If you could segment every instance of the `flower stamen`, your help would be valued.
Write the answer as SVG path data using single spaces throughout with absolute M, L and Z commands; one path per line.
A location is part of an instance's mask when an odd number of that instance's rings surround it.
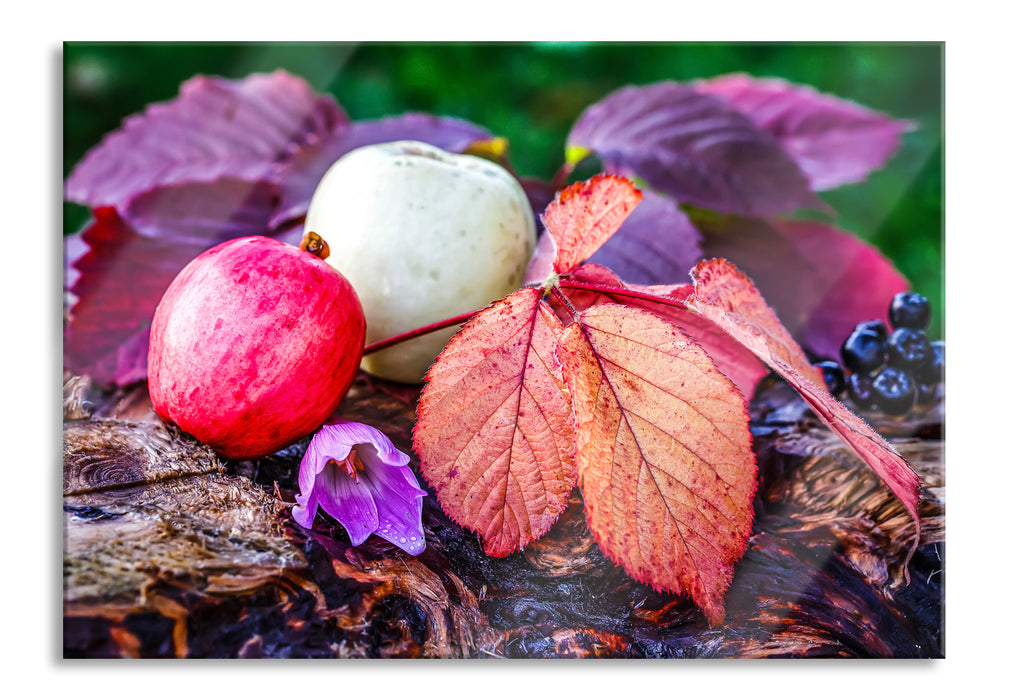
M 354 479 L 355 483 L 360 483 L 360 478 L 357 473 L 364 470 L 364 466 L 356 451 L 356 448 L 352 448 L 345 459 L 338 463 L 350 477 Z

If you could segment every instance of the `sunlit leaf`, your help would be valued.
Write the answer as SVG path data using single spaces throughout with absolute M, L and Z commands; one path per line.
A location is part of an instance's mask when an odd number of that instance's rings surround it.
M 559 273 L 566 273 L 594 254 L 616 231 L 642 199 L 642 193 L 627 179 L 611 175 L 600 174 L 585 182 L 579 182 L 567 187 L 547 206 L 543 219 L 547 232 L 556 247 L 552 268 Z
M 756 463 L 750 444 L 745 401 L 740 393 L 688 335 L 665 320 L 643 310 L 604 303 L 580 313 L 580 323 L 569 326 L 561 337 L 558 351 L 576 415 L 576 463 L 589 525 L 603 551 L 634 577 L 659 589 L 691 596 L 712 625 L 720 623 L 724 615 L 724 595 L 732 579 L 734 562 L 742 555 L 753 522 L 752 497 L 756 487 Z
M 797 389 L 825 424 L 861 456 L 912 514 L 916 527 L 920 529 L 920 520 L 917 510 L 919 498 L 919 478 L 905 460 L 861 419 L 830 395 L 819 374 L 805 358 L 780 324 L 749 279 L 731 264 L 721 259 L 701 262 L 694 271 L 696 291 L 687 302 L 753 352 Z
M 429 371 L 418 409 L 413 442 L 426 480 L 436 489 L 439 504 L 454 520 L 483 536 L 485 551 L 492 556 L 505 556 L 544 534 L 566 507 L 574 479 L 572 414 L 555 353 L 561 323 L 540 297 L 539 289 L 520 289 L 476 315 L 456 334 Z
M 655 286 L 626 285 L 609 269 L 587 263 L 573 271 L 568 279 L 576 283 L 585 282 L 603 287 L 644 293 L 648 297 L 637 297 L 567 289 L 572 302 L 579 309 L 588 308 L 594 304 L 616 302 L 646 310 L 661 316 L 689 334 L 713 360 L 718 369 L 734 383 L 748 403 L 761 379 L 768 374 L 768 368 L 760 359 L 710 320 L 683 307 L 694 290 L 693 284 Z M 670 305 L 666 301 L 676 302 L 681 305 Z

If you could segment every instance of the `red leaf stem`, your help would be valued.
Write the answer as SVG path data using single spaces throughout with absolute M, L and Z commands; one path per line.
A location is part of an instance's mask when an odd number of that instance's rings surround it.
M 480 311 L 479 309 L 457 315 L 434 323 L 405 332 L 365 346 L 363 355 L 374 353 L 396 344 L 433 332 L 462 323 Z
M 626 288 L 618 288 L 566 279 L 562 279 L 559 284 L 562 290 L 567 289 L 595 292 L 609 296 L 615 296 L 643 300 L 686 310 L 691 310 L 683 303 L 666 297 L 655 295 Z
M 562 306 L 569 316 L 571 321 L 574 321 L 578 316 L 578 312 L 573 305 L 570 299 L 564 294 L 562 290 L 558 289 L 556 294 L 553 295 Z
M 567 180 L 573 171 L 575 166 L 575 164 L 569 161 L 567 161 L 559 168 L 550 182 L 549 187 L 555 191 L 559 191 L 563 189 Z

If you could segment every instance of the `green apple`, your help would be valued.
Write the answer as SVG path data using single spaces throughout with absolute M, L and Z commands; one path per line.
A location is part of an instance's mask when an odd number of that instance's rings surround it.
M 536 242 L 535 223 L 529 201 L 517 180 L 497 164 L 475 156 L 454 154 L 417 141 L 399 141 L 361 147 L 344 155 L 325 173 L 314 194 L 306 216 L 305 231 L 314 231 L 327 242 L 331 251 L 327 261 L 350 281 L 360 299 L 367 322 L 366 343 L 372 343 L 488 305 L 520 287 Z M 362 368 L 376 376 L 395 381 L 417 384 L 458 327 L 453 327 L 407 341 L 364 357 Z

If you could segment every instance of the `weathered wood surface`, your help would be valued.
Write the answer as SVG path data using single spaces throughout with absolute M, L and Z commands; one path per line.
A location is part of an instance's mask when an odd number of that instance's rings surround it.
M 316 519 L 316 530 L 303 530 L 289 518 L 303 443 L 263 460 L 225 464 L 199 443 L 164 426 L 152 411 L 143 386 L 107 397 L 91 389 L 85 379 L 71 377 L 66 384 L 64 434 L 64 655 L 68 657 L 847 657 L 943 657 L 944 472 L 942 407 L 909 423 L 878 425 L 923 478 L 922 538 L 906 572 L 900 569 L 915 536 L 911 518 L 865 465 L 847 449 L 781 384 L 767 383 L 752 405 L 754 442 L 761 471 L 754 530 L 727 598 L 725 624 L 711 629 L 693 603 L 632 580 L 602 555 L 587 529 L 577 492 L 570 507 L 547 536 L 508 558 L 486 558 L 477 537 L 449 520 L 431 497 L 424 504 L 427 550 L 416 558 L 373 536 L 361 547 L 351 547 L 340 525 Z M 358 381 L 339 413 L 381 427 L 401 449 L 409 452 L 413 402 Z

